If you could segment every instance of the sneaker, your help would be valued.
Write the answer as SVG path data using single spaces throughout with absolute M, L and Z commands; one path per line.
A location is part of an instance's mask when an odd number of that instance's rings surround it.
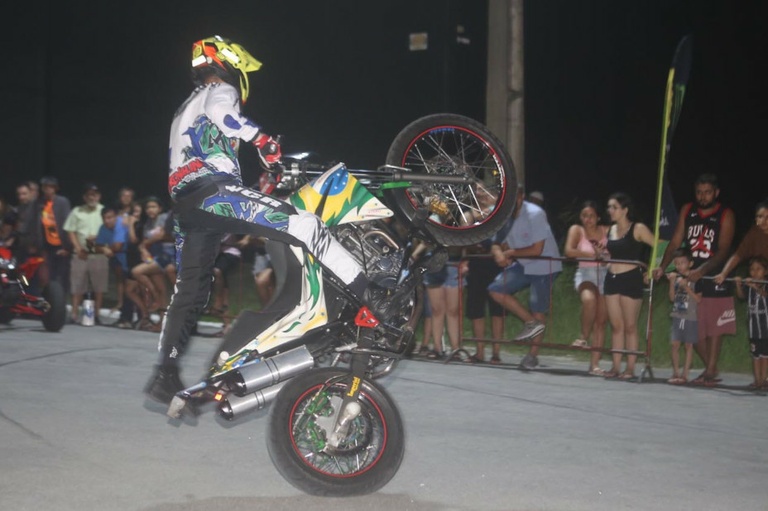
M 526 354 L 523 358 L 520 363 L 521 368 L 530 370 L 533 369 L 539 365 L 538 358 L 530 354 Z
M 546 328 L 544 324 L 536 320 L 532 320 L 525 323 L 523 328 L 521 332 L 516 335 L 513 339 L 515 341 L 522 341 L 530 339 L 535 337 L 543 332 Z
M 152 399 L 160 403 L 169 404 L 176 393 L 184 389 L 184 387 L 179 376 L 179 370 L 177 366 L 164 366 L 158 365 L 152 377 L 148 382 L 144 389 L 144 393 Z

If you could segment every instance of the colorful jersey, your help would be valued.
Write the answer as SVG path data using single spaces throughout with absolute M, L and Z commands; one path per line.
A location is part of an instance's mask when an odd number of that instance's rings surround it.
M 62 245 L 62 240 L 61 240 L 53 210 L 53 201 L 49 200 L 45 204 L 42 211 L 41 220 L 45 237 L 45 240 L 48 245 L 58 247 Z
M 698 268 L 712 257 L 717 249 L 724 215 L 729 210 L 718 203 L 713 211 L 706 216 L 697 208 L 691 205 L 685 217 L 684 243 L 690 248 L 694 262 L 693 268 Z M 699 283 L 699 291 L 706 297 L 719 297 L 732 296 L 732 290 L 729 282 L 724 282 L 720 285 L 715 284 L 712 279 L 702 279 Z M 710 275 L 716 275 L 722 268 L 722 264 L 718 268 L 710 269 Z
M 206 176 L 223 175 L 230 177 L 239 184 L 243 184 L 238 159 L 239 140 L 252 141 L 257 135 L 260 129 L 252 121 L 240 113 L 240 100 L 236 89 L 227 83 L 210 83 L 196 88 L 175 114 L 172 125 L 169 152 L 169 193 L 173 199 L 188 185 Z

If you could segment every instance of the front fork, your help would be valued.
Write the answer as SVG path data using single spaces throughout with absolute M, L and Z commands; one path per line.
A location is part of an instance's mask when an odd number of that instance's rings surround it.
M 352 421 L 358 417 L 362 410 L 359 400 L 360 389 L 368 368 L 370 356 L 368 352 L 373 346 L 373 328 L 360 327 L 358 347 L 362 349 L 352 353 L 351 363 L 350 380 L 332 431 L 328 439 L 328 444 L 334 448 L 338 448 L 342 440 L 348 436 Z

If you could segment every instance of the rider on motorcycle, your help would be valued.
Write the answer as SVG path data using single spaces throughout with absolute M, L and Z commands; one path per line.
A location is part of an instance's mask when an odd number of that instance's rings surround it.
M 361 306 L 368 305 L 379 320 L 386 319 L 387 291 L 370 282 L 358 263 L 329 233 L 326 226 L 313 214 L 297 210 L 290 204 L 243 185 L 238 157 L 240 140 L 255 145 L 263 165 L 269 170 L 281 161 L 280 144 L 240 111 L 248 98 L 249 84 L 247 73 L 258 70 L 262 65 L 240 45 L 218 36 L 193 42 L 191 68 L 195 89 L 175 114 L 171 128 L 170 145 L 169 192 L 175 204 L 177 280 L 160 335 L 159 362 L 145 389 L 146 395 L 160 402 L 169 403 L 176 393 L 184 388 L 179 377 L 178 360 L 187 346 L 191 332 L 209 297 L 212 273 L 223 233 L 248 234 L 302 247 L 310 253 L 360 300 Z

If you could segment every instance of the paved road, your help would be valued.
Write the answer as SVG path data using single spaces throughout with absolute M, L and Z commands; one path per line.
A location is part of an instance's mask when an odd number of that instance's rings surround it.
M 406 456 L 398 474 L 382 491 L 368 496 L 345 499 L 307 497 L 286 483 L 272 466 L 264 443 L 265 411 L 229 424 L 212 413 L 181 423 L 167 420 L 163 409 L 144 400 L 141 390 L 155 358 L 156 334 L 95 327 L 68 326 L 59 334 L 49 334 L 33 321 L 14 321 L 10 327 L 0 326 L 0 446 L 0 510 L 150 510 L 154 511 L 363 510 L 559 510 L 768 510 L 768 398 L 735 387 L 706 389 L 608 381 L 573 372 L 574 364 L 564 357 L 543 357 L 544 371 L 524 372 L 515 369 L 405 361 L 385 383 L 399 405 L 407 427 Z M 184 360 L 186 380 L 199 373 L 217 346 L 214 339 L 200 337 Z M 745 386 L 748 376 L 726 375 L 727 382 Z

